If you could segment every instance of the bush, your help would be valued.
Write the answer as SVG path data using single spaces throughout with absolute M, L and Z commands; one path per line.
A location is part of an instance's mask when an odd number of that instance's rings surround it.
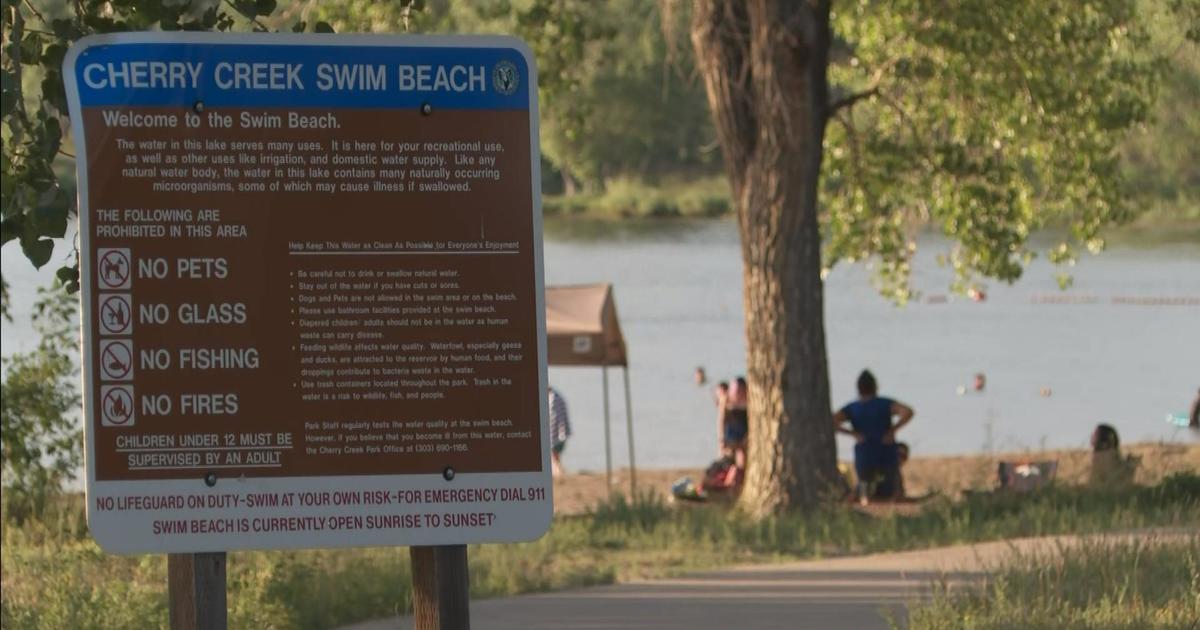
M 602 194 L 579 194 L 571 196 L 546 196 L 543 200 L 543 213 L 548 216 L 584 216 L 614 219 L 623 218 L 713 218 L 729 214 L 732 209 L 727 183 L 720 177 L 712 176 L 700 179 L 671 181 L 658 184 L 649 184 L 638 179 L 627 177 L 614 178 L 608 182 Z
M 75 318 L 76 302 L 58 287 L 43 291 L 34 309 L 34 328 L 43 336 L 39 345 L 33 352 L 13 355 L 8 359 L 0 392 L 0 482 L 3 486 L 2 509 L 4 522 L 19 524 L 31 519 L 42 520 L 45 512 L 58 495 L 63 484 L 72 479 L 82 460 L 82 436 L 77 417 L 81 400 L 77 386 L 78 374 L 74 360 L 78 330 Z

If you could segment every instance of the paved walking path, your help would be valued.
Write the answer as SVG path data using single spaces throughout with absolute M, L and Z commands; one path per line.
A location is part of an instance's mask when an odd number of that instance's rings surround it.
M 473 602 L 469 613 L 475 630 L 644 629 L 714 630 L 736 628 L 806 630 L 888 630 L 887 614 L 902 620 L 905 604 L 929 594 L 934 583 L 946 580 L 953 586 L 977 580 L 1014 553 L 1054 553 L 1057 549 L 1079 544 L 1082 538 L 1071 536 L 1020 539 L 897 553 L 738 567 L 680 577 Z M 390 618 L 348 626 L 342 630 L 388 630 L 413 628 L 411 618 Z M 1150 530 L 1110 536 L 1120 538 L 1156 538 L 1195 535 L 1197 530 Z

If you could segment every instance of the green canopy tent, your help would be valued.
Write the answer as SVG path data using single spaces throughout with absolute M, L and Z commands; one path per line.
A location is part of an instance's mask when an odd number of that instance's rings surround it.
M 600 366 L 602 374 L 606 459 L 606 478 L 610 492 L 612 488 L 612 453 L 610 419 L 609 367 L 621 367 L 623 374 L 628 440 L 631 494 L 636 490 L 636 474 L 632 412 L 628 366 L 625 342 L 621 332 L 610 283 L 582 285 L 554 286 L 545 288 L 548 364 L 554 366 Z

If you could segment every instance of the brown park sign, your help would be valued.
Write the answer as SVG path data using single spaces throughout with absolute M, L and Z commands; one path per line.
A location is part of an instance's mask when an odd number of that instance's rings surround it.
M 88 515 L 93 534 L 105 549 L 117 552 L 195 552 L 255 548 L 452 544 L 533 539 L 545 532 L 551 517 L 535 67 L 526 47 L 514 38 L 133 33 L 86 38 L 73 46 L 64 65 L 79 163 Z

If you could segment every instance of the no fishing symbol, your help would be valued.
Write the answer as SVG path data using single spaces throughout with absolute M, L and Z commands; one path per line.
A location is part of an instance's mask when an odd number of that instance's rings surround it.
M 102 380 L 119 381 L 129 380 L 132 376 L 133 364 L 132 341 L 120 339 L 121 340 L 106 340 L 101 342 L 100 363 Z
M 129 289 L 131 282 L 132 259 L 128 248 L 120 248 L 112 249 L 100 248 L 98 252 L 98 261 L 97 268 L 99 285 L 102 290 Z
M 101 426 L 120 427 L 134 426 L 134 405 L 133 388 L 129 386 L 103 386 L 101 396 Z
M 132 333 L 132 301 L 129 294 L 101 294 L 100 299 L 100 310 L 99 314 L 102 334 L 113 335 L 123 335 Z

